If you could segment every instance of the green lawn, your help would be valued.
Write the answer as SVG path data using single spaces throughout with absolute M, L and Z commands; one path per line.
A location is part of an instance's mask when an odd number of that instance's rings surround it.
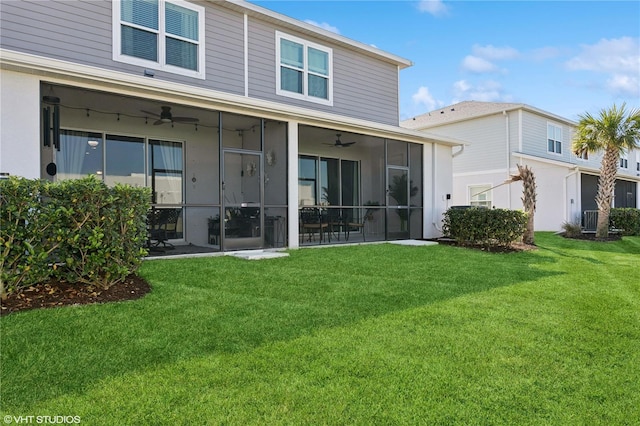
M 79 416 L 84 425 L 181 424 L 359 424 L 486 424 L 623 425 L 640 423 L 640 237 L 625 237 L 622 241 L 606 243 L 567 240 L 549 233 L 536 234 L 539 251 L 510 254 L 495 254 L 447 246 L 409 247 L 386 244 L 291 251 L 289 258 L 254 261 L 223 257 L 144 262 L 140 272 L 154 287 L 144 299 L 122 303 L 22 312 L 1 318 L 1 416 Z

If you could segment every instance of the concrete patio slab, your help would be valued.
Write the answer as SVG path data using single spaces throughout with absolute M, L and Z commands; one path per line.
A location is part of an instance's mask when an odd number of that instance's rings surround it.
M 388 243 L 392 244 L 408 246 L 425 246 L 436 245 L 439 243 L 432 241 L 421 240 L 417 240 L 411 239 L 413 240 L 406 240 L 388 241 Z

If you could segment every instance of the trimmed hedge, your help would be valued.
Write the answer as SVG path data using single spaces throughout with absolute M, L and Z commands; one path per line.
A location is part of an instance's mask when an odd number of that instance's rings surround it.
M 623 230 L 623 235 L 632 236 L 640 236 L 640 209 L 630 208 L 612 208 L 610 212 L 610 216 L 609 218 L 611 226 L 614 228 Z
M 521 238 L 526 228 L 527 220 L 527 214 L 521 211 L 502 209 L 489 209 L 472 207 L 467 209 L 453 208 L 447 210 L 444 214 L 443 232 L 445 236 L 454 239 L 461 245 L 480 245 L 488 248 L 502 246 L 508 246 Z
M 94 177 L 53 183 L 46 181 L 11 177 L 0 181 L 0 244 L 2 248 L 0 255 L 0 278 L 6 292 L 12 292 L 24 287 L 52 278 L 106 288 L 121 281 L 140 266 L 142 259 L 147 253 L 145 245 L 147 239 L 146 218 L 150 203 L 150 190 L 146 188 L 136 188 L 126 185 L 120 185 L 110 188 Z

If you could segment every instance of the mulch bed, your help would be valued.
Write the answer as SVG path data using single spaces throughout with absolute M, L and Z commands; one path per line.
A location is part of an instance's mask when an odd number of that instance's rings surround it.
M 614 234 L 615 233 L 610 233 L 608 237 L 603 239 L 604 238 L 596 238 L 596 233 L 580 233 L 582 234 L 568 236 L 565 232 L 561 234 L 564 238 L 573 239 L 583 240 L 598 241 L 604 242 L 613 241 L 619 241 L 622 237 L 622 235 L 618 233 Z
M 105 290 L 81 284 L 72 284 L 54 280 L 29 287 L 8 296 L 7 300 L 1 302 L 0 315 L 6 315 L 15 312 L 33 309 L 111 302 L 138 299 L 150 292 L 151 288 L 147 282 L 133 273 L 127 277 L 123 282 L 116 284 Z
M 538 250 L 538 246 L 526 244 L 519 242 L 513 243 L 508 246 L 493 246 L 489 248 L 482 245 L 464 245 L 458 244 L 458 242 L 452 239 L 444 238 L 432 239 L 440 244 L 450 245 L 468 248 L 483 251 L 488 251 L 494 253 L 510 253 L 534 250 Z

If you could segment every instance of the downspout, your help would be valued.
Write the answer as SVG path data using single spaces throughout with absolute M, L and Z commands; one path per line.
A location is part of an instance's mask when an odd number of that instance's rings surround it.
M 563 193 L 564 205 L 564 218 L 567 223 L 572 223 L 572 218 L 569 217 L 567 202 L 568 190 L 568 179 L 573 175 L 577 174 L 580 171 L 577 165 L 573 167 L 573 171 L 568 174 L 564 177 Z M 571 204 L 575 203 L 574 199 L 571 199 Z
M 465 145 L 460 145 L 460 150 L 456 152 L 452 153 L 452 158 L 454 158 L 462 154 L 465 149 Z
M 436 181 L 436 159 L 435 161 L 436 153 L 436 144 L 432 142 L 431 146 L 432 156 L 431 161 L 432 165 L 431 169 L 432 175 L 432 183 L 431 181 L 432 189 L 431 193 L 432 203 L 432 225 L 436 231 L 440 232 L 437 226 L 436 219 L 436 213 L 435 215 L 436 207 L 436 192 L 437 188 Z

